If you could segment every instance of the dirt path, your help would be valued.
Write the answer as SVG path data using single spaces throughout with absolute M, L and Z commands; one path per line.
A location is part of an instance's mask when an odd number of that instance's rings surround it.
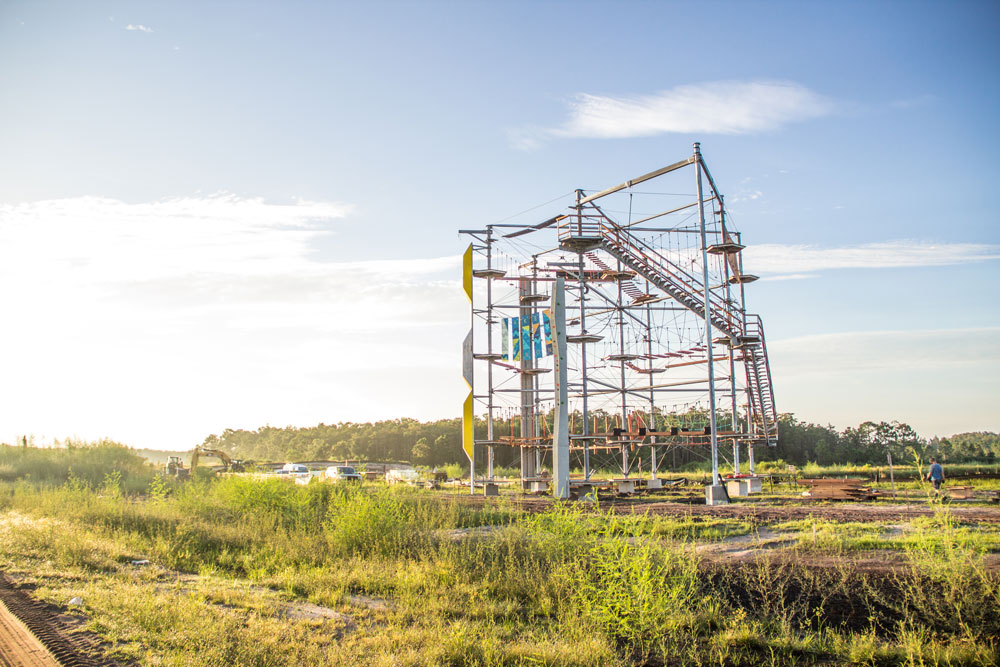
M 0 601 L 0 667 L 58 667 L 59 664 L 52 655 L 7 608 L 4 604 Z
M 85 633 L 70 633 L 74 625 L 79 625 L 79 621 L 63 613 L 59 608 L 47 605 L 35 599 L 0 574 L 0 667 L 115 667 L 118 663 L 100 658 L 97 639 Z

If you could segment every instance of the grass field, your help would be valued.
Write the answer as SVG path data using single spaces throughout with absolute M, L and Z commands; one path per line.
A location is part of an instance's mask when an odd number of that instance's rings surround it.
M 969 522 L 945 505 L 905 521 L 760 520 L 696 515 L 616 514 L 588 504 L 555 504 L 528 512 L 510 498 L 469 504 L 459 495 L 374 484 L 357 487 L 227 477 L 175 486 L 146 470 L 112 467 L 103 473 L 52 484 L 38 474 L 0 484 L 0 570 L 40 598 L 62 606 L 78 595 L 84 602 L 70 611 L 86 619 L 86 628 L 104 639 L 111 656 L 144 664 L 203 665 L 367 664 L 378 665 L 797 665 L 822 664 L 913 665 L 995 665 L 1000 657 L 1000 596 L 994 552 L 1000 550 L 1000 521 Z

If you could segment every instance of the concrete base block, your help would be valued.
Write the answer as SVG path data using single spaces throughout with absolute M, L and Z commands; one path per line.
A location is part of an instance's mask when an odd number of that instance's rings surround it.
M 617 494 L 630 494 L 635 492 L 636 484 L 634 481 L 628 480 L 626 481 L 619 481 L 615 483 Z
M 593 486 L 586 484 L 582 484 L 573 486 L 571 496 L 576 499 L 581 500 L 590 495 L 593 494 Z
M 658 489 L 662 488 L 662 481 L 658 478 L 652 478 L 647 481 L 647 489 Z
M 749 484 L 747 480 L 742 480 L 739 479 L 735 480 L 728 480 L 726 486 L 730 498 L 749 495 Z
M 529 491 L 534 492 L 547 492 L 549 487 L 548 482 L 544 481 L 531 481 L 529 484 Z
M 749 493 L 758 493 L 762 492 L 762 479 L 758 477 L 751 477 L 746 480 L 749 485 Z
M 707 505 L 723 505 L 729 503 L 725 488 L 720 485 L 710 485 L 705 487 Z
M 486 482 L 484 485 L 484 496 L 499 496 L 499 485 L 491 482 Z

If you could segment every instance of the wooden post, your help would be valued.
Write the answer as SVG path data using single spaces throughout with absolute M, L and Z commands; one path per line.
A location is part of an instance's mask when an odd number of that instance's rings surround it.
M 892 491 L 892 495 L 894 500 L 896 499 L 896 492 L 894 482 L 893 464 L 892 462 L 891 451 L 887 455 L 889 467 Z

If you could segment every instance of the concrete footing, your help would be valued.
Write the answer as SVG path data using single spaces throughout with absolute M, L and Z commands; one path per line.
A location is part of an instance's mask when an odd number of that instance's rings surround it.
M 723 505 L 729 503 L 729 499 L 726 493 L 725 487 L 718 485 L 710 485 L 705 487 L 706 499 L 706 505 Z
M 547 492 L 549 488 L 549 483 L 546 481 L 530 481 L 529 484 L 529 492 Z
M 751 477 L 746 480 L 749 485 L 749 493 L 758 493 L 762 492 L 762 479 L 759 477 Z
M 620 494 L 630 494 L 635 492 L 636 485 L 635 481 L 629 480 L 624 480 L 615 482 L 616 492 Z
M 728 480 L 726 486 L 727 491 L 730 498 L 735 497 L 747 496 L 750 492 L 749 480 L 739 479 L 735 480 Z
M 495 483 L 489 482 L 484 483 L 484 496 L 499 496 L 499 485 Z
M 662 481 L 658 478 L 652 478 L 647 481 L 647 489 L 658 489 L 662 488 Z

